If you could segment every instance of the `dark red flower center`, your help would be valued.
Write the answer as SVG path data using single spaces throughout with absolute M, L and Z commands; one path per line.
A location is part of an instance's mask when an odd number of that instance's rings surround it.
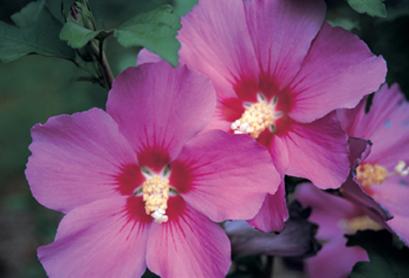
M 237 97 L 222 99 L 220 103 L 223 118 L 231 123 L 231 130 L 235 133 L 243 133 L 248 134 L 262 143 L 267 145 L 273 135 L 286 132 L 290 124 L 290 121 L 287 115 L 291 107 L 291 101 L 288 89 L 280 89 L 272 77 L 267 75 L 261 75 L 259 79 L 249 78 L 241 78 L 237 80 L 234 87 Z
M 132 211 L 132 215 L 142 221 L 147 221 L 146 215 L 150 222 L 153 218 L 157 223 L 167 222 L 170 215 L 174 215 L 169 204 L 176 197 L 181 198 L 179 194 L 184 193 L 190 190 L 192 186 L 193 178 L 191 171 L 187 164 L 181 161 L 171 161 L 170 157 L 167 151 L 159 147 L 148 147 L 137 155 L 139 163 L 124 165 L 116 177 L 116 188 L 121 194 L 129 197 L 127 212 Z

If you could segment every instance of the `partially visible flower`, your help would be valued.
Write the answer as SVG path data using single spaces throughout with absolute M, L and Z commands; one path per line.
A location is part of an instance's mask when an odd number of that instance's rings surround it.
M 264 233 L 252 227 L 245 221 L 238 221 L 226 222 L 224 225 L 226 231 L 231 241 L 233 255 L 240 257 L 259 255 L 284 256 L 301 256 L 306 254 L 311 251 L 314 233 L 314 226 L 305 220 L 289 220 L 286 224 L 282 232 L 278 234 L 274 233 Z
M 181 61 L 193 69 L 203 73 L 215 83 L 218 98 L 217 111 L 210 127 L 224 130 L 237 134 L 247 134 L 268 148 L 280 173 L 307 178 L 320 188 L 338 188 L 347 178 L 350 167 L 348 161 L 347 138 L 332 111 L 339 108 L 353 108 L 362 97 L 376 90 L 384 82 L 386 67 L 384 60 L 373 55 L 364 42 L 354 35 L 339 28 L 333 28 L 325 23 L 325 1 L 317 0 L 202 0 L 182 21 L 182 28 L 179 35 L 182 47 L 180 53 Z M 280 230 L 288 216 L 285 200 L 284 185 L 282 184 L 277 194 L 267 196 L 259 215 L 250 222 L 263 231 Z M 147 62 L 155 58 L 143 51 L 139 63 Z
M 379 204 L 392 218 L 386 221 L 386 227 L 394 231 L 405 243 L 409 245 L 409 116 L 409 106 L 400 90 L 397 84 L 389 88 L 385 84 L 374 96 L 369 112 L 366 112 L 367 100 L 363 100 L 355 109 L 347 110 L 340 110 L 338 114 L 342 124 L 349 136 L 366 139 L 372 142 L 371 151 L 363 157 L 353 171 L 353 176 L 342 188 L 345 196 L 363 206 L 374 208 Z
M 310 220 L 318 225 L 317 239 L 323 244 L 322 249 L 313 257 L 306 259 L 306 270 L 310 278 L 347 278 L 356 262 L 362 261 L 369 261 L 368 256 L 365 250 L 360 247 L 350 247 L 346 246 L 347 240 L 344 235 L 350 235 L 359 231 L 368 229 L 377 230 L 382 228 L 379 224 L 367 216 L 359 207 L 344 199 L 319 190 L 311 184 L 302 184 L 297 187 L 295 197 L 306 207 L 311 207 L 312 210 Z
M 27 165 L 26 175 L 33 194 L 39 202 L 50 208 L 67 213 L 61 222 L 54 242 L 39 248 L 38 255 L 49 277 L 140 277 L 147 267 L 153 272 L 163 277 L 222 277 L 227 273 L 230 263 L 230 243 L 222 228 L 211 221 L 222 221 L 228 219 L 248 219 L 254 216 L 260 208 L 267 193 L 275 193 L 280 179 L 271 162 L 271 157 L 266 150 L 246 136 L 237 137 L 220 131 L 200 132 L 207 124 L 215 105 L 215 94 L 209 80 L 184 68 L 173 69 L 165 63 L 157 63 L 129 69 L 122 73 L 114 82 L 107 104 L 107 112 L 97 109 L 75 114 L 52 117 L 44 125 L 38 124 L 32 130 L 33 143 L 29 146 L 32 153 Z

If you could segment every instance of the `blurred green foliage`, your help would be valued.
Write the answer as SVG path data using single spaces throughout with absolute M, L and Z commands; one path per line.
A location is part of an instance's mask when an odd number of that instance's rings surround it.
M 372 16 L 386 17 L 387 13 L 386 8 L 384 4 L 384 0 L 347 0 L 347 1 L 352 8 L 356 11 L 360 13 L 365 13 Z
M 46 58 L 38 56 L 27 56 L 20 60 L 5 64 L 0 63 L 0 225 L 0 277 L 46 277 L 35 256 L 35 249 L 40 245 L 52 241 L 60 215 L 38 205 L 31 196 L 24 177 L 24 167 L 29 155 L 28 146 L 30 142 L 30 128 L 37 123 L 45 122 L 49 116 L 85 110 L 95 106 L 104 107 L 107 93 L 96 84 L 77 81 L 89 73 L 78 69 L 70 62 L 53 58 Z M 367 42 L 373 51 L 384 56 L 389 66 L 388 83 L 398 82 L 405 93 L 409 94 L 409 0 L 393 0 L 385 1 L 387 13 L 386 17 L 370 17 L 370 10 L 362 11 L 368 14 L 359 14 L 351 8 L 346 0 L 328 0 L 328 20 L 334 25 L 340 26 L 356 33 Z M 98 30 L 107 30 L 120 26 L 139 14 L 151 11 L 164 4 L 175 5 L 177 15 L 181 15 L 188 11 L 196 1 L 192 0 L 152 0 L 148 1 L 110 0 L 103 1 L 91 0 L 90 2 Z M 108 57 L 115 75 L 135 63 L 138 47 L 127 49 L 123 47 L 113 38 L 109 38 L 107 42 Z M 6 23 L 0 23 L 0 33 L 10 28 L 23 28 L 18 32 L 25 32 L 25 19 L 14 17 L 14 22 L 19 23 L 19 27 L 10 27 L 13 22 L 10 16 L 18 11 L 27 4 L 30 0 L 0 0 L 0 20 Z M 61 1 L 47 0 L 48 8 L 55 18 L 62 22 Z M 242 271 L 249 275 L 239 277 L 256 277 L 260 258 L 251 258 L 247 269 Z M 63 0 L 65 13 L 73 1 Z M 3 40 L 0 44 L 0 49 L 11 42 Z M 58 40 L 59 47 L 65 48 L 64 42 Z M 366 2 L 383 3 L 375 0 Z
M 13 61 L 31 53 L 37 53 L 45 56 L 60 57 L 67 59 L 71 59 L 75 56 L 72 49 L 68 47 L 65 43 L 58 39 L 58 35 L 61 29 L 62 25 L 59 21 L 55 19 L 46 7 L 44 1 L 31 2 L 19 12 L 15 14 L 11 17 L 15 25 L 5 23 L 0 21 L 0 61 L 7 62 Z
M 386 231 L 381 231 L 377 232 L 373 231 L 361 231 L 349 238 L 348 245 L 354 246 L 358 245 L 364 248 L 368 253 L 370 262 L 360 262 L 355 265 L 351 274 L 350 278 L 373 278 L 396 277 L 407 277 L 409 274 L 409 263 L 408 265 L 409 252 L 409 248 L 403 248 L 400 242 L 398 247 L 392 235 Z

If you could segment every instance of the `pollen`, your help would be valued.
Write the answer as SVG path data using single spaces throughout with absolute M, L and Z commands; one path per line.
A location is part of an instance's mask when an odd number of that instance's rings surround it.
M 378 185 L 382 184 L 389 175 L 388 170 L 382 166 L 378 164 L 364 163 L 365 164 L 360 164 L 356 169 L 356 175 L 357 179 L 361 184 L 361 185 L 365 187 L 369 187 L 373 185 Z
M 245 110 L 241 117 L 230 125 L 235 134 L 250 134 L 253 138 L 257 138 L 265 129 L 270 128 L 274 128 L 274 124 L 277 118 L 281 117 L 281 113 L 275 111 L 275 102 L 271 103 L 264 101 L 258 101 L 260 102 L 250 104 Z
M 167 203 L 169 197 L 169 193 L 170 187 L 168 179 L 158 175 L 155 175 L 146 179 L 142 186 L 143 200 L 145 204 L 145 212 L 153 218 L 154 218 L 155 222 L 159 223 L 168 222 L 168 216 L 166 215 Z
M 352 235 L 359 231 L 370 230 L 378 231 L 383 229 L 383 228 L 380 224 L 373 220 L 369 217 L 365 215 L 360 216 L 354 217 L 350 219 L 344 220 L 341 224 L 346 234 Z

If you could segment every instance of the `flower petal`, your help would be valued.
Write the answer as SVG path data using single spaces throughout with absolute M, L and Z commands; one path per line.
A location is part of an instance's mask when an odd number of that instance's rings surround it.
M 234 256 L 239 256 L 241 257 L 259 255 L 284 256 L 301 256 L 307 254 L 312 248 L 311 241 L 314 239 L 315 229 L 314 225 L 304 220 L 289 220 L 286 224 L 284 229 L 280 234 L 272 233 L 267 233 L 261 232 L 253 228 L 245 221 L 224 222 L 225 229 L 231 240 L 233 252 Z
M 138 66 L 146 63 L 153 63 L 160 62 L 161 60 L 160 56 L 152 52 L 151 52 L 145 48 L 144 48 L 138 53 L 137 60 L 137 64 Z
M 199 71 L 205 74 L 213 81 L 217 89 L 223 94 L 231 97 L 235 96 L 232 86 L 240 76 L 254 77 L 258 76 L 258 67 L 248 31 L 245 19 L 244 9 L 242 1 L 234 0 L 226 0 L 222 1 L 200 1 L 187 16 L 182 19 L 182 26 L 178 38 L 181 42 L 180 58 L 182 62 L 187 64 L 191 68 Z
M 249 222 L 252 226 L 264 232 L 280 231 L 284 228 L 284 224 L 287 220 L 289 216 L 287 207 L 286 202 L 285 192 L 285 188 L 283 183 L 281 183 L 277 192 L 273 195 L 269 194 L 267 195 L 261 208 L 255 217 L 251 220 Z
M 349 136 L 352 136 L 367 139 L 371 139 L 375 137 L 384 135 L 388 142 L 393 138 L 397 139 L 396 136 L 390 136 L 389 129 L 394 129 L 394 133 L 399 132 L 405 121 L 409 119 L 409 114 L 404 112 L 409 108 L 405 98 L 397 84 L 392 85 L 389 89 L 388 84 L 384 84 L 374 96 L 369 112 L 366 114 L 367 99 L 362 100 L 358 106 L 353 109 L 342 109 L 337 112 L 341 123 Z M 382 144 L 384 140 L 378 140 L 378 144 Z
M 223 277 L 226 275 L 230 265 L 230 244 L 228 239 L 223 230 L 218 225 L 213 223 L 206 217 L 189 206 L 186 202 L 183 211 L 177 218 L 170 219 L 168 222 L 160 224 L 153 224 L 151 228 L 150 233 L 147 250 L 147 265 L 150 270 L 164 278 L 175 277 L 195 277 L 199 278 L 216 277 Z M 181 198 L 179 202 L 184 202 Z
M 258 0 L 256 1 L 243 1 L 245 8 L 246 18 L 251 38 L 257 58 L 258 63 L 263 72 L 273 76 L 277 80 L 281 83 L 280 86 L 286 86 L 294 77 L 299 70 L 313 40 L 323 24 L 325 17 L 325 6 L 324 1 L 284 0 L 286 1 L 274 0 Z
M 387 224 L 398 236 L 408 247 L 409 245 L 409 217 L 405 215 L 405 216 L 395 214 L 393 218 L 387 222 Z
M 148 231 L 147 226 L 129 218 L 125 212 L 126 198 L 113 198 L 95 202 L 82 206 L 71 211 L 64 217 L 59 226 L 55 242 L 39 248 L 38 256 L 49 277 L 57 277 L 61 278 L 68 277 L 139 277 L 145 272 L 145 256 Z
M 359 186 L 353 177 L 349 177 L 346 182 L 342 185 L 341 190 L 343 196 L 363 209 L 368 216 L 380 223 L 384 222 L 392 217 L 389 211 L 387 211 L 385 207 L 383 207 L 379 204 L 370 196 L 362 189 L 360 185 Z
M 340 126 L 335 113 L 333 113 L 323 118 L 308 124 L 292 123 L 291 128 L 283 137 L 286 141 L 288 152 L 288 156 L 290 159 L 289 166 L 286 174 L 309 179 L 315 185 L 322 189 L 337 188 L 347 179 L 350 169 L 350 165 L 348 155 L 348 137 Z
M 324 245 L 317 255 L 306 260 L 308 277 L 321 278 L 326 278 L 330 277 L 335 278 L 343 278 L 348 276 L 357 262 L 364 261 L 369 261 L 368 255 L 364 249 L 360 247 L 346 247 L 346 239 L 342 238 L 329 241 Z
M 390 177 L 382 184 L 378 186 L 372 186 L 371 189 L 373 191 L 372 198 L 384 207 L 393 215 L 397 214 L 409 217 L 409 179 L 404 180 L 402 177 L 397 176 L 395 177 Z
M 107 113 L 98 109 L 91 110 L 71 115 L 63 115 L 50 118 L 46 124 L 39 124 L 33 127 L 32 132 L 33 143 L 29 146 L 32 153 L 27 164 L 26 175 L 33 194 L 38 201 L 47 207 L 62 211 L 68 211 L 73 208 L 102 198 L 110 197 L 114 194 L 119 193 L 116 189 L 117 185 L 116 177 L 124 165 L 135 163 L 136 157 L 131 147 L 119 131 L 117 125 Z
M 362 214 L 358 207 L 346 200 L 332 195 L 320 190 L 308 182 L 307 184 L 302 184 L 297 187 L 295 195 L 297 200 L 305 207 L 311 207 L 312 211 L 310 218 L 311 221 L 319 225 L 319 229 L 316 237 L 320 240 L 331 240 L 335 238 L 342 238 L 345 230 L 341 229 L 340 222 L 342 221 Z
M 372 148 L 367 160 L 379 163 L 392 171 L 400 159 L 409 163 L 409 148 L 407 147 L 409 143 L 409 105 L 399 87 L 396 84 L 389 88 L 385 85 L 375 95 L 373 99 L 372 105 L 364 120 L 356 126 L 357 131 L 359 129 L 366 131 L 367 138 L 371 140 L 373 144 Z
M 177 160 L 187 166 L 192 176 L 192 181 L 189 189 L 182 193 L 187 202 L 196 209 L 217 222 L 229 219 L 248 219 L 253 217 L 260 208 L 267 193 L 275 193 L 280 182 L 280 178 L 275 169 L 271 158 L 267 150 L 247 135 L 233 135 L 220 131 L 209 131 L 198 136 L 186 144 Z
M 383 58 L 374 56 L 366 45 L 356 36 L 340 28 L 334 28 L 325 24 L 318 35 L 304 61 L 302 68 L 292 83 L 290 91 L 292 92 L 293 102 L 293 108 L 290 112 L 290 117 L 301 122 L 311 122 L 322 117 L 337 108 L 351 108 L 357 105 L 363 96 L 367 95 L 377 90 L 384 81 L 386 73 L 386 65 Z
M 155 63 L 150 63 L 142 65 L 137 68 L 130 68 L 120 74 L 114 82 L 108 98 L 107 107 L 108 111 L 118 123 L 120 129 L 132 144 L 135 151 L 139 153 L 148 148 L 166 149 L 172 159 L 176 156 L 185 142 L 206 126 L 215 109 L 215 94 L 212 86 L 208 80 L 201 76 L 190 71 L 185 66 L 175 69 L 165 62 Z

